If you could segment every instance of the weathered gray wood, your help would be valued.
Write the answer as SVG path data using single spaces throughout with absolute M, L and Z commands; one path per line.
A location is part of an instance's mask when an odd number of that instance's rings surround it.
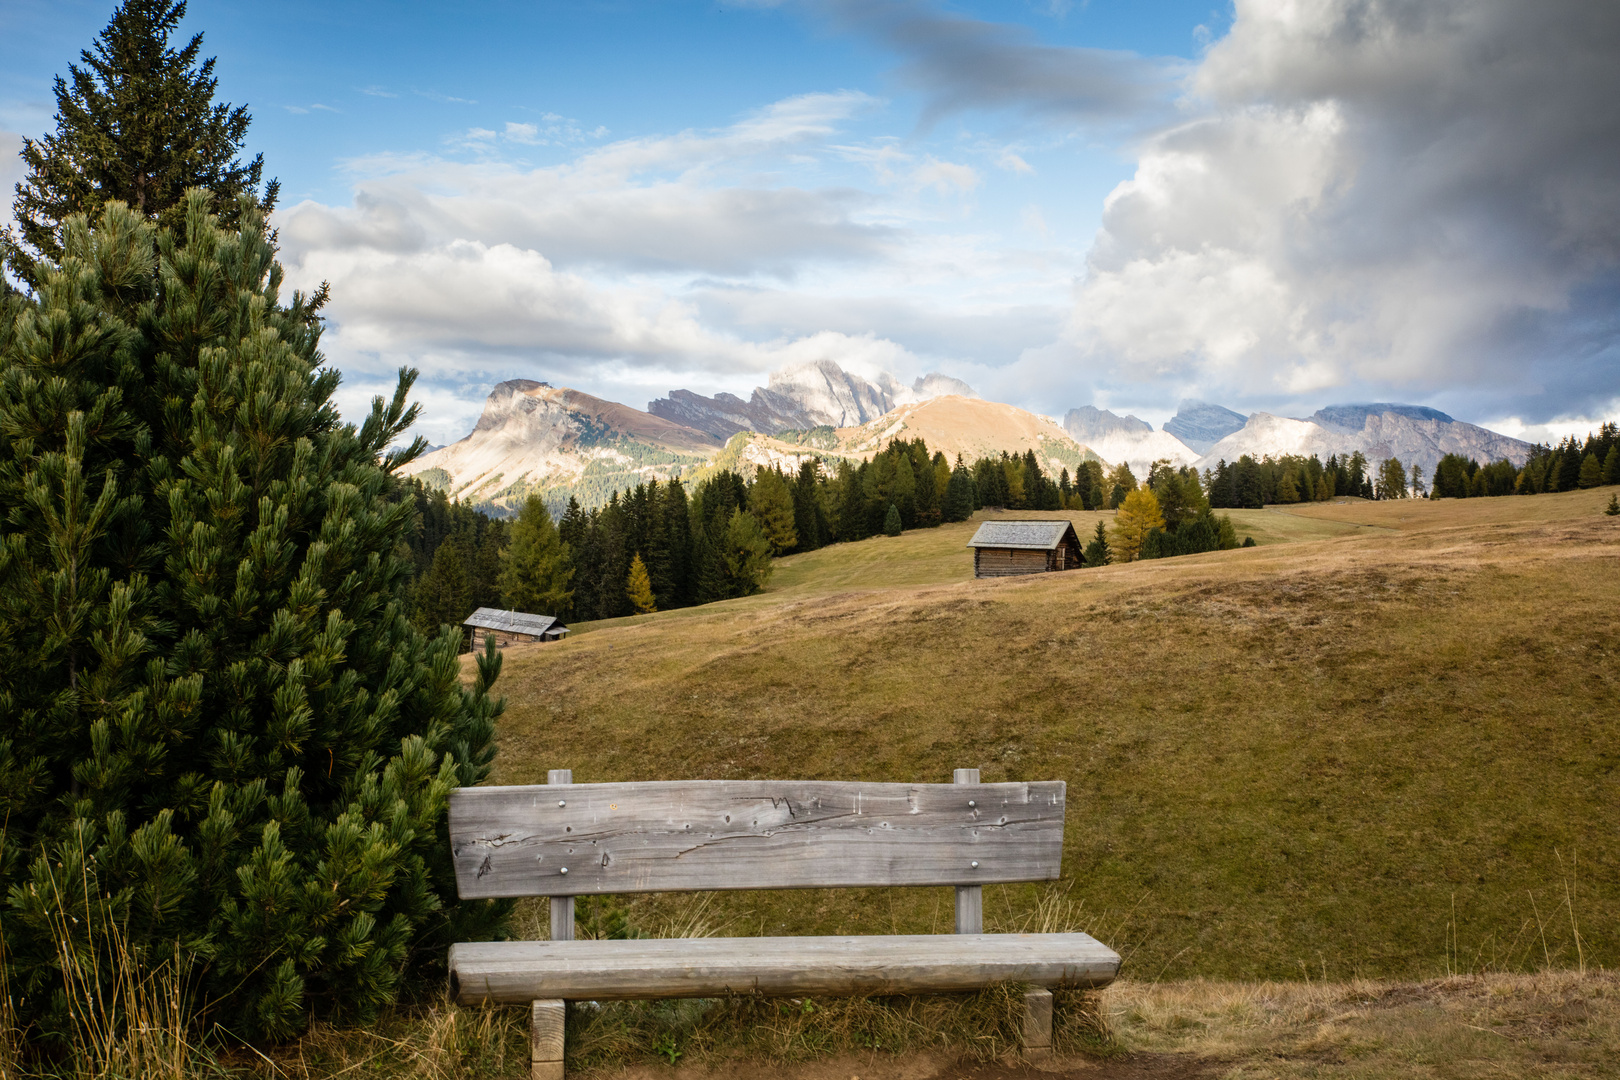
M 963 885 L 1055 879 L 1060 875 L 1065 786 L 1061 781 L 978 785 L 970 792 L 956 785 L 796 781 L 677 781 L 457 789 L 450 797 L 449 825 L 459 893 L 462 899 L 667 891 L 897 885 Z
M 531 1007 L 531 1080 L 563 1080 L 566 1005 L 562 999 L 533 1000 Z
M 960 934 L 979 934 L 983 932 L 982 885 L 956 886 L 955 893 L 955 933 Z M 978 768 L 960 768 L 953 771 L 953 783 L 957 785 L 978 785 L 980 778 Z
M 1045 551 L 981 548 L 975 550 L 975 577 L 985 578 L 1022 575 L 1046 572 L 1055 568 L 1052 554 Z
M 550 896 L 549 904 L 550 940 L 572 940 L 575 920 L 575 902 L 574 895 Z M 571 769 L 548 770 L 547 785 L 571 785 L 573 781 Z
M 856 995 L 967 991 L 1001 980 L 1041 986 L 1104 986 L 1116 976 L 1121 958 L 1085 933 L 836 937 L 791 937 L 464 943 L 451 946 L 450 993 L 461 1004 L 484 1002 L 524 1003 L 540 998 L 607 1000 L 718 996 L 730 993 Z
M 1025 1012 L 1022 1039 L 1022 1045 L 1026 1053 L 1036 1057 L 1050 1052 L 1052 1046 L 1053 1010 L 1054 1001 L 1050 990 L 1043 988 L 1031 988 L 1025 994 Z

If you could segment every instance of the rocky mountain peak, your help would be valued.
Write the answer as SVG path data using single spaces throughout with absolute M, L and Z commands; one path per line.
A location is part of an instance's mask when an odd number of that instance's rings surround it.
M 1200 454 L 1206 453 L 1223 438 L 1243 428 L 1249 418 L 1223 406 L 1188 398 L 1179 404 L 1177 414 L 1168 422 L 1164 424 L 1163 429 Z
M 786 366 L 770 373 L 765 387 L 756 387 L 747 401 L 726 392 L 707 397 L 680 389 L 648 404 L 648 413 L 697 429 L 723 440 L 740 431 L 749 430 L 768 435 L 823 426 L 852 427 L 870 422 L 900 405 L 948 394 L 978 397 L 968 384 L 938 373 L 926 374 L 907 387 L 886 371 L 873 382 L 845 370 L 827 358 Z
M 1200 469 L 1214 467 L 1219 460 L 1234 461 L 1243 456 L 1315 455 L 1324 460 L 1329 456 L 1360 452 L 1373 464 L 1392 457 L 1427 474 L 1446 453 L 1457 453 L 1484 463 L 1504 459 L 1521 466 L 1529 453 L 1529 444 L 1462 421 L 1429 407 L 1386 403 L 1329 405 L 1306 419 L 1293 419 L 1255 412 L 1244 427 L 1218 441 L 1196 464 Z
M 1122 416 L 1089 405 L 1069 410 L 1064 419 L 1063 428 L 1074 439 L 1090 448 L 1108 462 L 1126 462 L 1139 479 L 1145 479 L 1153 461 L 1165 459 L 1176 465 L 1187 464 L 1198 455 L 1173 435 L 1155 430 L 1149 423 L 1133 415 Z
M 1324 426 L 1338 428 L 1349 431 L 1359 431 L 1364 428 L 1369 417 L 1391 415 L 1413 420 L 1430 421 L 1449 424 L 1458 422 L 1452 417 L 1434 408 L 1393 403 L 1331 405 L 1317 411 L 1310 419 Z
M 911 390 L 916 399 L 921 400 L 936 397 L 953 395 L 971 398 L 981 397 L 970 385 L 959 379 L 935 372 L 920 376 L 913 382 Z

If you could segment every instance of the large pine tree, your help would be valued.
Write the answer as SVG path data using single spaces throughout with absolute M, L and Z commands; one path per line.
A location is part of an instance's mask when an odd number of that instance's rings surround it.
M 79 216 L 66 223 L 61 264 L 41 263 L 36 296 L 7 299 L 0 323 L 0 803 L 5 977 L 21 1017 L 47 1033 L 70 1025 L 58 967 L 62 937 L 86 951 L 115 923 L 136 951 L 181 957 L 207 1017 L 246 1037 L 294 1033 L 312 1011 L 364 1016 L 393 999 L 412 962 L 441 960 L 448 940 L 489 931 L 499 908 L 457 903 L 443 818 L 449 790 L 487 775 L 500 703 L 489 696 L 500 656 L 487 652 L 471 689 L 461 686 L 457 633 L 428 638 L 406 619 L 407 548 L 414 503 L 394 474 L 423 444 L 389 452 L 416 417 L 404 371 L 391 401 L 377 399 L 359 427 L 342 423 L 330 399 L 339 379 L 318 353 L 319 325 L 304 297 L 281 300 L 282 273 L 256 203 L 246 195 L 233 207 L 240 229 L 219 228 L 204 191 L 186 197 L 182 230 L 161 229 L 121 203 L 108 203 L 93 229 Z
M 575 573 L 569 548 L 562 541 L 542 498 L 532 494 L 525 501 L 517 519 L 512 526 L 510 544 L 501 554 L 502 567 L 500 578 L 502 600 L 510 610 L 547 615 L 566 620 L 572 617 L 573 590 L 569 587 Z
M 215 103 L 214 58 L 199 61 L 203 35 L 197 34 L 179 49 L 169 42 L 186 10 L 186 3 L 169 0 L 124 0 L 90 50 L 81 51 L 81 65 L 69 65 L 70 78 L 55 79 L 56 131 L 37 140 L 25 138 L 22 156 L 29 173 L 17 186 L 14 207 L 23 245 L 7 244 L 7 262 L 20 279 L 36 283 L 35 260 L 61 258 L 60 225 L 73 213 L 96 219 L 105 203 L 120 200 L 143 216 L 175 229 L 183 222 L 183 193 L 194 186 L 213 191 L 222 225 L 236 227 L 243 194 L 252 195 L 259 210 L 267 215 L 275 202 L 279 184 L 272 179 L 260 192 L 262 154 L 244 162 L 239 157 L 251 118 L 246 107 Z

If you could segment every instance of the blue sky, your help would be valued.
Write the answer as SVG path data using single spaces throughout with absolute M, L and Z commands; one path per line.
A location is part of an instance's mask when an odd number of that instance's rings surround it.
M 279 224 L 292 281 L 334 283 L 327 354 L 345 373 L 344 406 L 358 406 L 403 362 L 422 369 L 427 433 L 438 441 L 465 434 L 493 380 L 540 377 L 639 406 L 675 387 L 744 394 L 779 365 L 826 357 L 864 374 L 946 371 L 996 398 L 1054 415 L 1088 402 L 1162 421 L 1185 395 L 1298 416 L 1341 400 L 1412 400 L 1533 437 L 1616 414 L 1620 219 L 1616 174 L 1615 21 L 1600 5 L 1317 1 L 1013 3 L 224 4 L 193 0 L 185 23 L 217 58 L 221 99 L 251 106 L 250 148 L 284 184 Z M 16 140 L 51 126 L 50 83 L 107 22 L 109 3 L 7 1 L 0 18 L 0 181 L 16 182 Z

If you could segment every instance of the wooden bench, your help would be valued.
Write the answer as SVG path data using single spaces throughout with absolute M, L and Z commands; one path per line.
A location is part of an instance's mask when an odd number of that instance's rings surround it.
M 1087 934 L 983 934 L 982 885 L 1057 879 L 1060 869 L 1065 789 L 1064 782 L 978 784 L 978 769 L 958 769 L 954 785 L 804 781 L 693 781 L 573 784 L 570 770 L 551 771 L 546 786 L 466 788 L 452 793 L 448 818 L 459 894 L 463 899 L 535 896 L 550 897 L 551 941 L 456 943 L 449 956 L 451 994 L 459 1003 L 530 1003 L 534 1080 L 558 1080 L 562 1075 L 565 1002 L 728 995 L 882 995 L 975 990 L 1000 981 L 1027 984 L 1024 1046 L 1035 1053 L 1051 1047 L 1051 986 L 1103 987 L 1119 969 L 1120 957 Z M 745 889 L 955 885 L 955 936 L 935 935 L 574 941 L 573 899 L 576 895 Z

